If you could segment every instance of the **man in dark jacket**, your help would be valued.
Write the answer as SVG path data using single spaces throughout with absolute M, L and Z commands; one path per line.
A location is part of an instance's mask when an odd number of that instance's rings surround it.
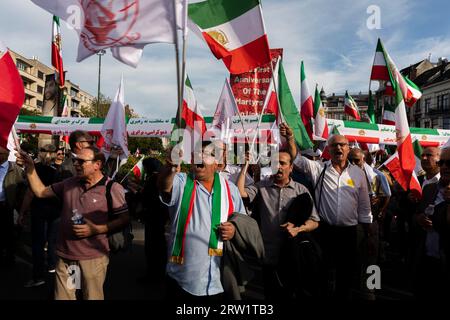
M 24 182 L 23 170 L 22 170 L 12 162 L 8 162 L 9 152 L 6 148 L 0 147 L 0 266 L 10 266 L 14 264 L 15 259 L 14 255 L 15 251 L 14 218 L 14 209 L 19 210 L 20 199 L 20 195 L 23 194 Z

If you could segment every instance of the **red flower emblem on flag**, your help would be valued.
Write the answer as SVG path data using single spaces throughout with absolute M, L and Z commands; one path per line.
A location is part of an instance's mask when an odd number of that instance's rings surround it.
M 82 4 L 85 15 L 85 23 L 84 28 L 81 33 L 80 37 L 85 47 L 91 51 L 96 52 L 100 49 L 104 48 L 128 45 L 132 44 L 141 37 L 140 33 L 131 31 L 136 22 L 139 14 L 139 0 L 109 0 L 105 1 L 85 0 Z

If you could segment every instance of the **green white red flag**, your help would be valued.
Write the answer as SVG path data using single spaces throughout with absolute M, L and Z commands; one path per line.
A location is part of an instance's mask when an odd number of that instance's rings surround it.
M 137 181 L 139 182 L 143 181 L 144 175 L 144 169 L 143 162 L 144 156 L 142 156 L 140 160 L 136 163 L 132 169 L 132 171 Z
M 361 115 L 360 117 L 359 109 L 356 103 L 353 98 L 349 95 L 347 91 L 346 90 L 345 97 L 344 113 L 354 118 L 358 121 L 361 120 Z
M 397 146 L 398 157 L 404 180 L 405 181 L 398 181 L 405 190 L 409 188 L 413 191 L 421 193 L 420 183 L 417 189 L 414 176 L 415 159 L 411 135 L 408 123 L 405 104 L 400 86 L 397 81 L 402 76 L 398 73 L 394 73 L 388 68 L 396 94 L 395 122 Z
M 194 150 L 196 144 L 202 141 L 203 135 L 206 131 L 206 123 L 196 99 L 189 77 L 186 75 L 184 90 L 184 94 L 181 114 L 178 112 L 172 132 L 172 137 L 177 136 L 179 139 L 179 135 L 174 134 L 176 129 L 183 129 L 181 147 L 183 151 L 182 160 L 187 163 L 191 163 L 191 154 Z
M 399 85 L 406 105 L 412 107 L 415 103 L 423 95 L 419 87 L 407 77 L 403 76 L 393 62 L 383 45 L 380 39 L 378 39 L 372 70 L 370 79 L 384 82 L 386 89 L 386 94 L 391 95 L 395 95 L 395 88 L 392 88 L 393 81 Z M 393 75 L 398 80 L 392 80 Z
M 314 110 L 314 135 L 317 137 L 324 139 L 328 139 L 329 134 L 327 121 L 325 115 L 325 110 L 322 103 L 319 90 L 318 89 L 317 84 L 315 89 Z
M 306 74 L 303 60 L 301 62 L 301 69 L 300 71 L 301 89 L 300 112 L 303 123 L 308 134 L 311 140 L 313 137 L 312 118 L 315 118 L 316 112 L 315 114 L 313 99 L 309 91 L 309 90 L 306 78 Z
M 189 25 L 190 29 L 203 38 L 206 42 L 214 55 L 218 59 L 222 59 L 231 74 L 240 74 L 251 70 L 259 66 L 269 63 L 271 59 L 268 41 L 263 20 L 261 5 L 259 0 L 208 0 L 206 1 L 189 4 L 188 9 Z
M 65 83 L 65 79 L 63 63 L 62 54 L 62 39 L 60 29 L 60 24 L 59 17 L 54 15 L 53 17 L 52 40 L 52 64 L 55 69 L 58 73 L 59 77 L 59 88 L 63 88 Z
M 390 105 L 389 103 L 385 103 L 384 107 L 383 114 L 382 124 L 391 125 L 395 125 L 395 106 Z
M 23 85 L 23 81 L 13 60 L 6 46 L 0 41 L 0 146 L 6 149 L 7 147 L 8 138 L 25 99 L 25 94 Z

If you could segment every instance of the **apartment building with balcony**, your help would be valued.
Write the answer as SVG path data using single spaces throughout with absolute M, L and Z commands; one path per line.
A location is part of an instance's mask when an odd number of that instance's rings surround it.
M 25 99 L 23 108 L 41 115 L 44 104 L 44 96 L 46 76 L 54 73 L 54 69 L 39 61 L 38 57 L 28 58 L 12 50 L 10 50 L 13 59 L 16 65 L 23 82 L 25 91 Z M 81 107 L 90 107 L 94 97 L 69 80 L 66 80 L 65 87 L 62 92 L 68 96 L 68 101 L 69 111 L 71 116 L 82 116 Z

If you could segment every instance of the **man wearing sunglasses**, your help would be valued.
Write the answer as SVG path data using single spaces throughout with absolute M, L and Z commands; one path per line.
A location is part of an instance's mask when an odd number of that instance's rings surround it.
M 450 149 L 442 149 L 441 151 L 435 147 L 429 147 L 424 149 L 421 157 L 422 168 L 427 172 L 423 184 L 422 200 L 418 203 L 419 208 L 414 218 L 421 229 L 417 233 L 417 237 L 414 286 L 414 293 L 417 298 L 434 299 L 442 299 L 448 290 L 448 282 L 445 281 L 448 276 L 444 271 L 446 266 L 444 258 L 448 259 L 448 235 L 449 225 L 446 221 L 450 196 Z
M 124 190 L 120 184 L 114 182 L 111 188 L 112 210 L 109 212 L 106 196 L 106 184 L 110 179 L 102 174 L 102 168 L 105 162 L 105 157 L 96 147 L 84 147 L 73 158 L 73 162 L 76 172 L 76 176 L 46 187 L 37 175 L 32 158 L 22 150 L 17 155 L 17 164 L 24 166 L 30 187 L 37 198 L 47 198 L 56 197 L 62 201 L 62 209 L 56 249 L 58 259 L 56 267 L 55 300 L 76 300 L 76 286 L 71 286 L 72 280 L 81 287 L 84 300 L 104 300 L 103 286 L 109 261 L 109 249 L 107 233 L 113 233 L 121 229 L 128 224 L 129 219 Z M 74 209 L 83 216 L 84 224 L 73 224 L 72 220 Z M 109 213 L 117 217 L 113 220 L 108 219 Z
M 76 169 L 74 166 L 73 160 L 76 154 L 77 154 L 83 149 L 92 146 L 94 143 L 94 139 L 89 133 L 85 131 L 78 130 L 71 133 L 69 137 L 69 143 L 71 151 L 70 155 L 67 158 L 61 165 L 59 169 L 60 173 L 60 181 L 65 179 L 76 175 Z

